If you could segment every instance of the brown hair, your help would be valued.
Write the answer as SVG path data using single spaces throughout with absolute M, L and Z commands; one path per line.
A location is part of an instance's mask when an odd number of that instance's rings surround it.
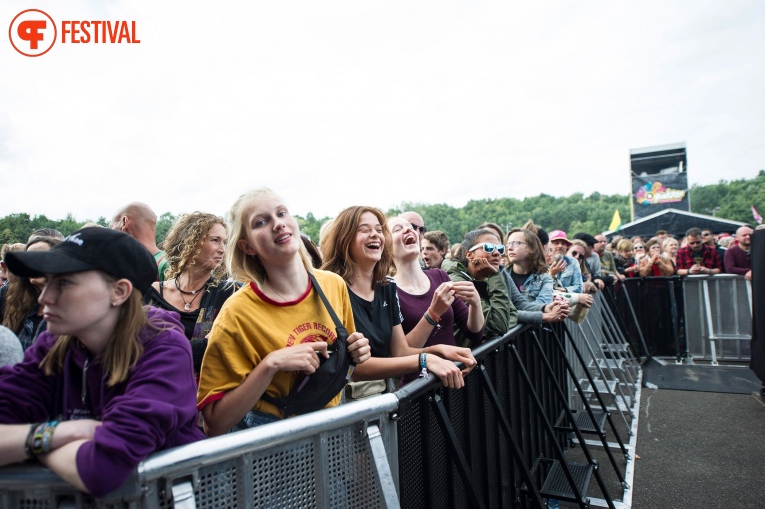
M 437 250 L 446 253 L 449 249 L 449 239 L 443 231 L 437 230 L 432 231 L 427 231 L 423 236 L 423 238 L 431 243 L 436 246 Z
M 37 300 L 40 294 L 40 290 L 31 283 L 28 278 L 16 276 L 9 269 L 8 274 L 9 279 L 4 308 L 2 325 L 13 331 L 14 333 L 19 334 L 26 318 L 33 309 L 37 310 Z M 33 235 L 24 247 L 24 251 L 34 244 L 41 242 L 46 243 L 52 247 L 61 242 L 57 238 Z
M 376 263 L 373 276 L 373 284 L 387 284 L 386 276 L 391 268 L 393 256 L 392 251 L 392 239 L 387 226 L 387 219 L 384 213 L 377 208 L 364 206 L 352 206 L 343 210 L 335 219 L 332 227 L 325 233 L 326 237 L 322 241 L 322 253 L 325 259 L 321 269 L 333 272 L 341 276 L 347 284 L 351 285 L 353 276 L 357 266 L 350 253 L 350 248 L 359 226 L 362 215 L 367 212 L 372 213 L 380 223 L 382 230 L 382 237 L 383 247 L 381 260 Z
M 529 251 L 529 266 L 532 274 L 539 274 L 546 273 L 548 270 L 545 257 L 544 248 L 536 232 L 525 228 L 512 228 L 507 235 L 507 240 L 509 240 L 510 235 L 514 233 L 519 232 L 523 234 L 526 240 Z
M 107 385 L 112 387 L 127 380 L 130 371 L 136 364 L 144 350 L 142 343 L 138 339 L 139 332 L 147 325 L 152 325 L 158 332 L 162 328 L 150 323 L 142 304 L 142 296 L 140 291 L 134 288 L 128 298 L 120 307 L 120 314 L 111 339 L 103 353 L 104 374 L 107 380 Z M 47 376 L 63 370 L 66 354 L 70 345 L 74 345 L 78 340 L 75 336 L 61 335 L 40 363 L 40 367 Z M 117 280 L 102 272 L 98 271 L 107 282 L 113 282 Z

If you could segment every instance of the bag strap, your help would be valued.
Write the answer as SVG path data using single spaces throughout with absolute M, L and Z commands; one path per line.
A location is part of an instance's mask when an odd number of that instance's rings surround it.
M 313 285 L 315 289 L 322 301 L 330 315 L 336 327 L 344 327 L 343 323 L 340 321 L 321 288 L 315 278 L 313 274 L 309 272 L 308 274 Z

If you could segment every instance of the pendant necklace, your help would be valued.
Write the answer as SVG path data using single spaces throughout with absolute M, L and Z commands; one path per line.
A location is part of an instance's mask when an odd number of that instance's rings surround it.
M 175 282 L 176 289 L 178 290 L 182 300 L 184 303 L 184 308 L 187 312 L 191 310 L 191 306 L 196 299 L 202 292 L 207 287 L 209 280 L 205 282 L 205 284 L 197 290 L 189 292 L 183 291 L 180 287 L 179 283 L 179 279 L 180 278 L 176 277 Z M 192 299 L 188 302 L 185 301 L 184 295 L 193 295 Z

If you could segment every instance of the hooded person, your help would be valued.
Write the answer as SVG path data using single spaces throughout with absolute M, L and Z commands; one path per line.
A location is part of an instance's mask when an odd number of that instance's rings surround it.
M 140 462 L 153 452 L 186 444 L 204 438 L 196 426 L 195 388 L 190 347 L 176 313 L 142 306 L 142 295 L 156 279 L 156 266 L 150 253 L 136 240 L 124 233 L 99 227 L 82 228 L 48 251 L 8 253 L 6 262 L 10 271 L 22 277 L 46 277 L 46 283 L 39 298 L 48 326 L 18 365 L 0 368 L 0 466 L 36 458 L 68 483 L 99 498 L 120 487 Z

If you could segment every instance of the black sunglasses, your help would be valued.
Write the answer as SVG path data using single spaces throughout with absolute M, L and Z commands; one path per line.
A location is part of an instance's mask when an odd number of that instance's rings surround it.
M 411 227 L 415 230 L 420 232 L 420 234 L 423 234 L 427 232 L 427 228 L 422 225 L 418 225 L 415 223 L 410 223 Z

